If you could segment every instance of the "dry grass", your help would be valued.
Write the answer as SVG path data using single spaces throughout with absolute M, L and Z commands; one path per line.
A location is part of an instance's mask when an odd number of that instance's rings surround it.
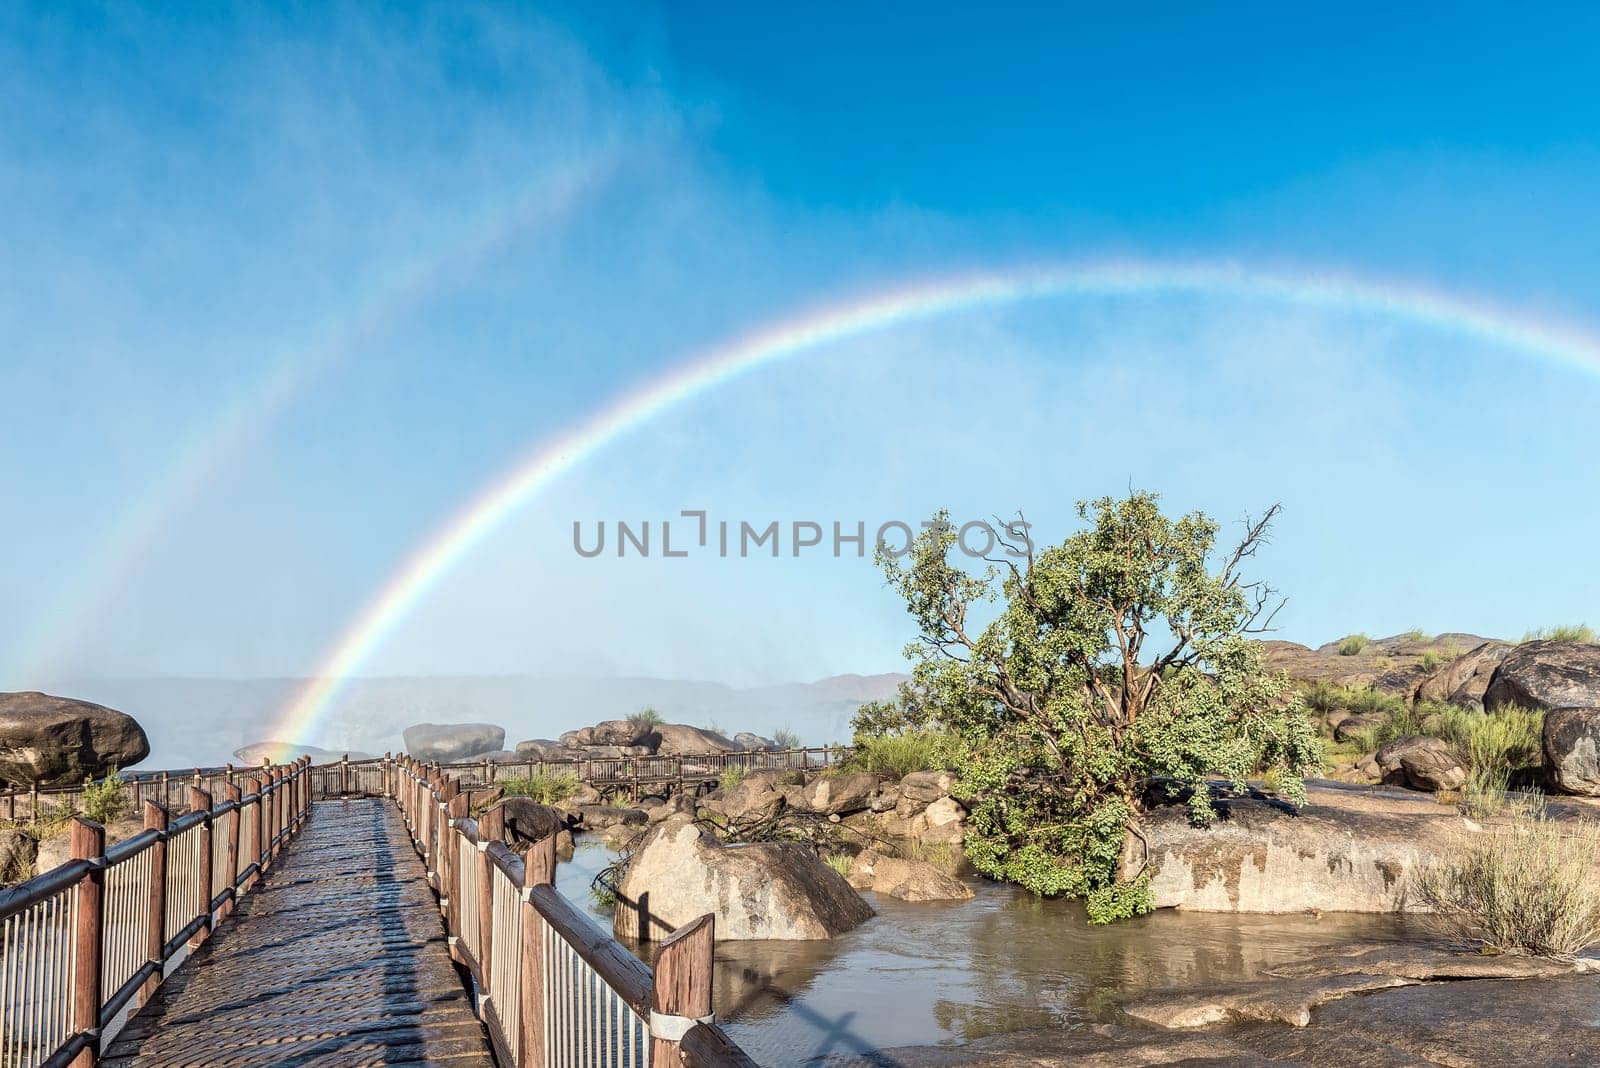
M 579 788 L 579 779 L 575 773 L 566 771 L 539 773 L 531 776 L 502 779 L 497 783 L 506 795 L 527 796 L 542 804 L 553 805 L 566 801 L 575 795 Z
M 1462 836 L 1439 862 L 1418 871 L 1411 882 L 1420 900 L 1434 910 L 1440 923 L 1453 935 L 1476 941 L 1488 952 L 1521 953 L 1567 960 L 1600 941 L 1600 882 L 1595 865 L 1600 858 L 1600 824 L 1584 821 L 1558 823 L 1543 818 L 1520 818 L 1481 833 Z

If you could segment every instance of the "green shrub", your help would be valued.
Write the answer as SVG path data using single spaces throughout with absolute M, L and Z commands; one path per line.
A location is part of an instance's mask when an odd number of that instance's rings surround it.
M 803 743 L 797 732 L 785 727 L 775 731 L 773 735 L 773 741 L 780 750 L 790 750 L 803 748 Z
M 531 776 L 510 778 L 496 781 L 506 795 L 527 796 L 543 804 L 556 805 L 568 800 L 577 793 L 580 783 L 577 774 L 569 771 L 538 772 Z
M 921 730 L 897 735 L 857 736 L 854 751 L 844 764 L 848 768 L 899 778 L 916 771 L 944 769 L 951 744 L 950 738 L 941 731 Z
M 1319 680 L 1303 687 L 1302 696 L 1305 705 L 1309 710 L 1319 713 L 1324 713 L 1349 707 L 1342 701 L 1346 689 L 1331 684 L 1325 681 Z
M 731 791 L 741 783 L 748 773 L 748 769 L 743 766 L 728 766 L 723 771 L 720 777 L 720 788 L 725 792 Z
M 1429 642 L 1432 637 L 1420 628 L 1413 628 L 1403 635 L 1407 640 L 1415 644 L 1423 644 Z
M 82 805 L 84 817 L 100 824 L 108 824 L 123 815 L 129 808 L 130 800 L 124 791 L 124 785 L 115 766 L 101 782 L 85 781 Z
M 1524 643 L 1535 640 L 1540 640 L 1594 644 L 1600 643 L 1600 635 L 1589 624 L 1578 624 L 1559 625 L 1536 629 L 1525 634 L 1522 640 Z
M 840 875 L 847 877 L 852 866 L 853 859 L 849 854 L 841 853 L 827 853 L 822 858 L 827 865 Z
M 1419 665 L 1424 672 L 1431 674 L 1439 668 L 1444 662 L 1438 653 L 1432 650 L 1427 650 L 1420 656 Z
M 1600 853 L 1600 826 L 1588 821 L 1558 822 L 1538 818 L 1517 820 L 1510 824 L 1459 837 L 1438 862 L 1417 872 L 1411 882 L 1421 901 L 1433 909 L 1439 922 L 1453 935 L 1478 941 L 1486 950 L 1499 953 L 1526 953 L 1567 960 L 1600 941 L 1600 880 L 1594 879 L 1594 865 Z
M 658 712 L 652 708 L 647 707 L 629 717 L 629 722 L 641 727 L 654 727 L 665 723 L 664 717 Z
M 1364 634 L 1359 634 L 1348 635 L 1340 641 L 1337 647 L 1338 655 L 1347 656 L 1353 656 L 1358 655 L 1366 649 L 1371 640 Z
M 1521 770 L 1536 767 L 1541 763 L 1543 715 L 1540 711 L 1505 705 L 1491 714 L 1455 706 L 1429 704 L 1421 706 L 1434 718 L 1433 733 L 1456 745 L 1466 760 L 1469 768 L 1510 775 Z

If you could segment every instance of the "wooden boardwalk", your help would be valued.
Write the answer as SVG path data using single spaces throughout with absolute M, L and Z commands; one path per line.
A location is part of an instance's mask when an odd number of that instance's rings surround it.
M 151 1001 L 112 1043 L 101 1063 L 109 1066 L 366 1065 L 441 1063 L 453 1068 L 492 1067 L 488 1036 L 450 959 L 440 913 L 402 819 L 391 801 L 371 800 L 317 802 L 310 823 L 216 935 L 185 966 L 170 976 Z

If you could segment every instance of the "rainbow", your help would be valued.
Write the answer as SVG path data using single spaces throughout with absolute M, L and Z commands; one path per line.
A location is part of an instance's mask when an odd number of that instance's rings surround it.
M 39 617 L 54 624 L 40 627 L 30 642 L 11 650 L 10 662 L 0 665 L 0 679 L 39 680 L 66 662 L 68 648 L 85 621 L 105 614 L 102 610 L 138 564 L 152 553 L 170 523 L 190 507 L 229 470 L 232 461 L 257 439 L 294 401 L 362 345 L 456 277 L 464 276 L 513 236 L 557 224 L 614 169 L 621 158 L 620 146 L 608 146 L 559 164 L 516 194 L 479 212 L 475 220 L 429 253 L 399 264 L 361 300 L 324 325 L 316 342 L 281 354 L 258 379 L 237 395 L 203 431 L 190 437 L 154 484 L 139 494 L 138 505 L 123 515 L 101 542 L 102 547 L 59 592 Z
M 439 579 L 554 480 L 670 408 L 758 369 L 837 342 L 967 310 L 1046 298 L 1180 295 L 1264 301 L 1380 317 L 1446 331 L 1575 368 L 1600 373 L 1600 336 L 1574 327 L 1556 327 L 1490 304 L 1423 288 L 1329 274 L 1304 274 L 1256 270 L 1235 264 L 1113 261 L 962 275 L 918 282 L 819 308 L 758 329 L 697 355 L 663 376 L 642 385 L 557 438 L 543 442 L 486 487 L 407 558 L 351 624 L 265 736 L 308 741 L 344 685 Z

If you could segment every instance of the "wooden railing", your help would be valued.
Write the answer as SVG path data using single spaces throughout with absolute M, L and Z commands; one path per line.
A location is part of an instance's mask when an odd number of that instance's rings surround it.
M 518 856 L 502 842 L 503 812 L 494 808 L 472 819 L 462 779 L 442 769 L 402 757 L 378 762 L 390 777 L 387 790 L 399 805 L 437 893 L 455 958 L 470 972 L 479 994 L 480 1011 L 501 1064 L 518 1068 L 662 1068 L 687 1064 L 693 1068 L 741 1068 L 754 1064 L 712 1021 L 713 917 L 707 915 L 676 932 L 660 946 L 654 971 L 599 929 L 554 889 L 555 839 L 548 836 Z
M 523 760 L 491 759 L 427 764 L 472 789 L 491 787 L 501 779 L 566 774 L 603 791 L 627 791 L 637 796 L 649 789 L 692 787 L 718 781 L 728 769 L 820 769 L 839 764 L 855 751 L 848 747 L 826 746 L 783 750 L 747 751 L 688 756 L 653 756 L 543 760 L 532 754 Z M 383 757 L 333 762 L 312 767 L 313 791 L 317 799 L 356 795 L 389 796 L 396 766 L 410 758 L 387 755 Z
M 566 773 L 602 790 L 629 790 L 636 796 L 646 788 L 695 786 L 715 781 L 728 769 L 793 768 L 818 769 L 838 764 L 854 751 L 849 747 L 827 746 L 765 751 L 747 751 L 691 756 L 653 756 L 543 760 L 532 754 L 520 760 L 479 760 L 443 763 L 435 765 L 473 787 L 489 785 L 502 778 Z M 170 808 L 186 804 L 189 791 L 197 788 L 218 796 L 248 777 L 259 777 L 267 766 L 238 768 L 231 764 L 221 767 L 120 773 L 117 778 L 137 811 L 147 799 Z M 388 797 L 396 756 L 330 762 L 309 768 L 313 800 L 356 795 Z M 58 809 L 81 808 L 87 784 L 54 787 L 9 788 L 0 792 L 0 818 L 23 822 Z
M 102 825 L 76 816 L 71 821 L 71 861 L 0 893 L 0 1068 L 41 1065 L 90 1065 L 135 1010 L 256 884 L 311 812 L 309 758 L 289 765 L 263 768 L 223 786 L 220 803 L 206 790 L 190 785 L 187 812 L 172 819 L 167 806 L 147 798 L 143 803 L 145 830 L 107 848 Z

